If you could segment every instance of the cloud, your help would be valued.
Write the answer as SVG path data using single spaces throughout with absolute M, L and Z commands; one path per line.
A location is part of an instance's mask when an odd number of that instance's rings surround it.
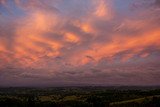
M 145 80 L 156 84 L 159 76 L 154 79 L 156 73 L 158 68 L 153 66 L 159 62 L 157 60 L 160 53 L 160 34 L 159 11 L 157 8 L 158 0 L 154 2 L 148 1 L 142 1 L 136 0 L 132 1 L 125 1 L 113 0 L 80 0 L 82 1 L 74 0 L 70 0 L 67 2 L 64 0 L 45 0 L 47 1 L 40 0 L 36 1 L 32 0 L 15 0 L 11 1 L 7 0 L 1 0 L 0 4 L 0 62 L 1 80 L 14 80 L 14 85 L 19 78 L 25 81 L 16 84 L 21 84 L 23 83 L 32 85 L 30 83 L 26 83 L 32 80 L 42 81 L 47 84 L 51 84 L 52 81 L 56 81 L 55 85 L 58 83 L 65 84 L 65 82 L 71 83 L 82 83 L 87 84 L 92 83 L 101 84 L 136 84 L 142 77 L 146 78 L 139 84 L 145 84 Z M 148 69 L 138 68 L 140 64 L 141 66 L 148 65 L 153 67 L 152 71 Z M 132 65 L 136 69 L 129 69 Z M 134 74 L 140 72 L 141 76 Z M 128 83 L 124 80 L 129 79 Z M 13 69 L 9 69 L 7 68 L 15 68 Z M 120 5 L 123 3 L 124 6 Z
M 160 5 L 160 1 L 158 0 L 156 0 L 155 3 L 156 5 Z

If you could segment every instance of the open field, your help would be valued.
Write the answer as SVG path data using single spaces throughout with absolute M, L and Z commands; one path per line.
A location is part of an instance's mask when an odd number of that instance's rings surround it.
M 107 87 L 59 87 L 55 88 L 0 88 L 0 107 L 159 107 L 160 105 L 160 88 L 158 87 Z

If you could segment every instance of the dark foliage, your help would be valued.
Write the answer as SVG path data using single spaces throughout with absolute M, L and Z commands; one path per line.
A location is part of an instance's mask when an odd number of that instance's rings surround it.
M 60 88 L 46 88 L 42 89 L 38 88 L 0 88 L 0 107 L 160 107 L 160 89 L 154 89 L 150 90 L 145 88 L 139 89 L 137 88 L 133 89 L 118 87 L 119 88 L 111 87 L 66 87 Z M 141 99 L 138 101 L 139 97 Z

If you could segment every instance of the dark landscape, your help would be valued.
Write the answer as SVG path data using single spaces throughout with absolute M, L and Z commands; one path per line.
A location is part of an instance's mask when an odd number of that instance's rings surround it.
M 0 107 L 160 107 L 160 0 L 0 0 Z
M 77 87 L 73 87 L 67 86 L 69 87 L 64 87 L 44 88 L 15 88 L 11 88 L 13 87 L 7 88 L 0 88 L 0 107 L 160 107 L 160 87 L 152 87 L 124 86 L 117 86 L 103 87 L 93 86 L 81 87 L 75 86 Z

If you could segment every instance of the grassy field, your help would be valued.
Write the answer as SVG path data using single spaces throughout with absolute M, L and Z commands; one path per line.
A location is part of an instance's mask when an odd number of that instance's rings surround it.
M 0 88 L 0 107 L 160 107 L 160 89 L 158 88 L 150 88 L 130 87 L 78 87 L 58 87 L 56 88 Z
M 154 97 L 159 98 L 160 98 L 160 95 L 155 95 L 153 96 L 149 96 L 141 98 L 134 99 L 128 100 L 123 101 L 115 102 L 110 103 L 111 106 L 116 105 L 118 105 L 130 103 L 139 103 L 140 104 L 144 102 L 151 102 L 152 101 Z

